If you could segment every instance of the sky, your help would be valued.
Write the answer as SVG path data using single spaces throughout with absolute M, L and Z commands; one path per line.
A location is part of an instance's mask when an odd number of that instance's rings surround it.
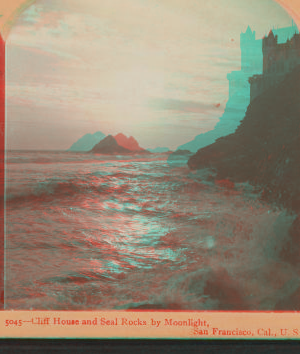
M 83 135 L 100 131 L 107 135 L 121 132 L 135 137 L 143 148 L 164 146 L 174 149 L 178 146 L 192 140 L 197 135 L 212 129 L 223 113 L 228 97 L 227 73 L 240 69 L 240 33 L 246 31 L 248 24 L 256 32 L 257 38 L 261 38 L 273 28 L 290 26 L 292 19 L 274 0 L 82 0 L 41 0 L 33 4 L 18 18 L 7 39 L 7 149 L 65 150 Z

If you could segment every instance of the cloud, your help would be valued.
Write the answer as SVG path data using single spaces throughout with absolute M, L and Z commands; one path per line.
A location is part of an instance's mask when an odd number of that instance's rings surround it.
M 7 81 L 10 85 L 13 83 L 17 85 L 39 82 L 44 84 L 46 80 L 49 83 L 62 78 L 58 69 L 63 63 L 60 57 L 52 53 L 46 52 L 41 49 L 11 44 L 9 44 L 6 51 L 7 55 Z M 20 57 L 23 60 L 20 62 Z
M 214 105 L 212 104 L 208 104 L 196 101 L 182 100 L 177 99 L 159 98 L 152 98 L 148 100 L 148 107 L 155 110 L 170 110 L 178 112 L 195 113 L 203 113 L 207 111 L 207 110 L 211 110 Z

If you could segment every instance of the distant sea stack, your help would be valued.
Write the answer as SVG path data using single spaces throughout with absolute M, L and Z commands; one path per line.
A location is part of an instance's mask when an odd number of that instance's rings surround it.
M 137 141 L 131 135 L 128 139 L 124 134 L 120 133 L 114 136 L 114 137 L 116 141 L 118 144 L 119 145 L 131 151 L 135 151 L 135 152 L 139 151 L 143 151 L 144 149 L 140 147 Z
M 71 146 L 68 150 L 68 151 L 81 152 L 85 152 L 89 151 L 97 144 L 103 139 L 105 138 L 105 134 L 103 134 L 103 133 L 99 131 L 93 134 L 88 133 L 82 137 Z
M 260 186 L 262 190 L 262 197 L 269 202 L 275 202 L 289 209 L 300 212 L 300 185 L 299 181 L 300 169 L 300 66 L 297 66 L 292 72 L 287 74 L 284 80 L 274 86 L 269 88 L 260 95 L 253 99 L 241 124 L 233 134 L 220 138 L 214 143 L 200 150 L 188 160 L 188 166 L 192 169 L 212 168 L 217 174 L 217 179 L 222 180 L 226 179 L 232 182 L 248 182 L 254 185 Z
M 108 135 L 108 136 L 95 145 L 91 151 L 92 153 L 105 154 L 127 154 L 131 153 L 131 150 L 125 148 L 119 145 L 114 137 L 110 135 Z
M 142 154 L 146 153 L 150 154 L 151 153 L 141 148 L 136 140 L 132 137 L 128 138 L 121 133 L 115 136 L 110 135 L 105 138 L 95 145 L 91 151 L 92 153 L 105 154 Z

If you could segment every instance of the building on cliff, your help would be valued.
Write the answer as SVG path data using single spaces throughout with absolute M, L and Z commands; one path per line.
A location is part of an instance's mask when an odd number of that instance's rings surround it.
M 229 86 L 229 97 L 223 114 L 215 126 L 214 129 L 196 136 L 193 140 L 182 145 L 178 146 L 176 150 L 187 150 L 195 152 L 202 148 L 215 142 L 219 138 L 234 133 L 240 122 L 244 117 L 250 102 L 250 87 L 249 78 L 263 73 L 263 53 L 262 49 L 263 39 L 256 39 L 256 33 L 248 26 L 245 32 L 240 33 L 241 68 L 239 71 L 233 71 L 227 75 Z M 296 26 L 293 22 L 292 26 L 273 30 L 274 35 L 278 37 L 278 43 L 284 43 L 296 33 L 299 33 Z
M 300 35 L 297 29 L 292 37 L 284 43 L 278 43 L 278 35 L 271 30 L 268 36 L 264 37 L 262 42 L 263 64 L 263 73 L 260 75 L 255 75 L 249 78 L 250 88 L 250 101 L 267 90 L 283 81 L 286 75 L 292 71 L 296 66 L 300 65 Z
M 253 77 L 254 76 L 259 79 L 263 73 L 264 74 L 270 70 L 272 58 L 277 55 L 281 65 L 286 59 L 282 57 L 282 50 L 291 42 L 290 38 L 295 35 L 299 36 L 299 32 L 297 27 L 293 22 L 292 26 L 278 29 L 273 29 L 269 34 L 262 39 L 256 39 L 255 31 L 252 31 L 249 25 L 245 33 L 241 33 L 240 38 L 241 60 L 241 70 L 232 72 L 227 75 L 229 83 L 229 98 L 242 94 L 248 98 L 248 105 L 250 102 Z M 296 66 L 291 63 L 285 63 L 286 67 L 291 66 L 291 70 Z M 294 46 L 294 44 L 289 44 L 290 48 Z M 289 49 L 285 50 L 287 54 Z M 286 73 L 291 71 L 287 70 Z

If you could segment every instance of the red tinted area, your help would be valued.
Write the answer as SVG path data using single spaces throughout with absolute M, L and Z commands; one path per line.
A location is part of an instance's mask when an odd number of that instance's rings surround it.
M 235 185 L 234 182 L 233 182 L 228 179 L 223 179 L 221 180 L 217 180 L 216 183 L 218 185 L 225 188 L 232 189 L 236 186 Z
M 124 135 L 125 134 L 120 133 L 115 136 L 114 137 L 118 144 L 119 145 L 123 147 L 132 151 L 139 151 L 144 149 L 140 147 L 138 143 L 132 136 L 128 138 Z

